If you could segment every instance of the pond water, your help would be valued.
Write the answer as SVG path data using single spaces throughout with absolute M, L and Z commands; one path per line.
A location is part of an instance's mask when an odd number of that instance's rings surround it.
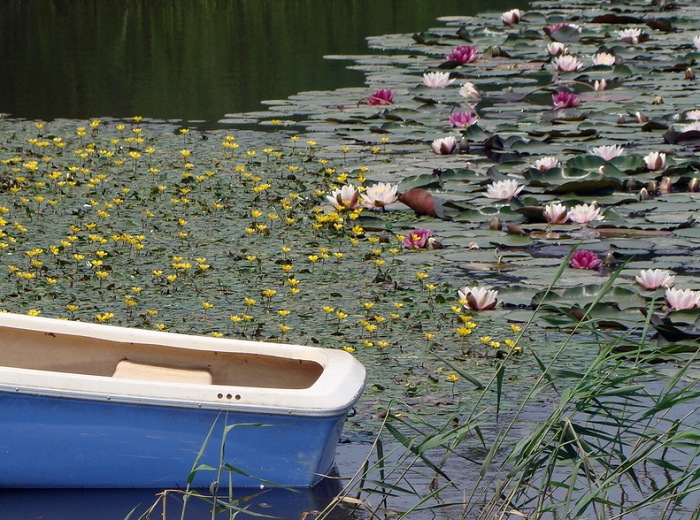
M 283 99 L 297 92 L 363 85 L 363 73 L 345 68 L 347 63 L 323 59 L 324 54 L 361 54 L 367 52 L 366 36 L 389 33 L 420 32 L 431 27 L 438 16 L 475 14 L 487 10 L 502 10 L 526 5 L 523 0 L 444 0 L 438 4 L 425 0 L 300 0 L 170 1 L 104 0 L 98 4 L 84 0 L 30 2 L 16 0 L 3 2 L 3 14 L 0 20 L 0 77 L 4 78 L 0 96 L 0 112 L 20 118 L 36 119 L 145 116 L 151 118 L 199 122 L 199 127 L 211 127 L 226 114 L 260 109 L 261 100 Z

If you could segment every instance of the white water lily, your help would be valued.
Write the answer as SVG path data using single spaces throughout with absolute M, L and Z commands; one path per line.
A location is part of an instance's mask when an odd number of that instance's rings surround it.
M 450 72 L 427 72 L 423 74 L 423 84 L 431 88 L 439 88 L 447 86 L 453 83 L 456 79 L 450 79 Z
M 458 290 L 459 299 L 463 306 L 471 310 L 490 310 L 496 307 L 497 301 L 498 291 L 489 289 L 486 287 L 481 287 L 475 286 L 470 288 L 466 287 Z
M 608 161 L 616 157 L 624 155 L 625 151 L 623 147 L 619 145 L 603 145 L 596 147 L 591 148 L 591 154 L 602 158 L 607 161 Z
M 434 153 L 442 155 L 449 155 L 455 153 L 457 150 L 457 139 L 453 136 L 447 136 L 449 137 L 440 138 L 433 140 L 431 144 L 431 147 Z
M 697 35 L 693 37 L 692 42 L 696 49 L 700 50 L 700 35 Z
M 398 200 L 397 190 L 398 186 L 394 184 L 381 182 L 367 188 L 366 192 L 361 195 L 364 205 L 369 208 L 382 208 Z
M 506 25 L 513 25 L 518 23 L 522 18 L 524 13 L 519 9 L 512 9 L 501 14 L 501 18 L 502 22 Z
M 542 173 L 554 168 L 558 168 L 562 165 L 559 159 L 553 156 L 546 156 L 538 159 L 534 162 L 533 167 L 537 169 Z
M 584 225 L 594 221 L 604 220 L 604 216 L 601 214 L 601 210 L 594 201 L 590 204 L 580 204 L 575 206 L 569 210 L 569 219 L 573 222 Z
M 340 188 L 334 189 L 331 194 L 326 196 L 327 199 L 333 206 L 342 210 L 347 209 L 354 209 L 358 204 L 360 194 L 359 189 L 349 184 Z
M 700 110 L 690 110 L 685 113 L 685 119 L 687 120 L 691 120 L 695 121 L 700 120 Z
M 505 180 L 497 181 L 488 186 L 486 192 L 487 197 L 500 200 L 509 200 L 518 195 L 524 186 L 518 184 L 518 181 L 513 179 L 507 179 Z
M 665 296 L 667 303 L 672 310 L 685 310 L 697 307 L 700 302 L 700 291 L 696 291 L 688 289 L 680 290 L 682 289 L 668 288 L 665 293 Z
M 629 28 L 622 30 L 618 31 L 618 39 L 634 45 L 638 44 L 642 35 L 642 30 L 638 28 Z
M 639 275 L 635 277 L 635 281 L 644 288 L 650 290 L 654 290 L 663 287 L 671 288 L 675 282 L 675 275 L 673 275 L 671 271 L 659 269 L 647 269 L 645 270 L 641 270 Z
M 477 87 L 473 83 L 469 82 L 464 82 L 461 86 L 459 90 L 460 95 L 468 100 L 473 101 L 477 101 L 481 99 L 481 94 Z
M 569 52 L 569 50 L 564 43 L 558 42 L 552 42 L 547 45 L 547 51 L 550 56 L 556 56 L 567 55 Z
M 647 169 L 650 170 L 661 170 L 665 168 L 666 162 L 666 154 L 662 152 L 652 152 L 644 157 L 644 161 Z
M 545 206 L 544 212 L 544 216 L 548 223 L 553 224 L 561 224 L 567 222 L 569 218 L 568 212 L 566 207 L 562 204 L 558 202 L 553 202 Z
M 694 121 L 694 122 L 687 125 L 682 125 L 680 128 L 681 132 L 700 131 L 700 120 L 698 121 Z
M 595 54 L 592 58 L 593 65 L 603 65 L 610 66 L 615 65 L 616 61 L 616 57 L 611 54 L 602 52 Z

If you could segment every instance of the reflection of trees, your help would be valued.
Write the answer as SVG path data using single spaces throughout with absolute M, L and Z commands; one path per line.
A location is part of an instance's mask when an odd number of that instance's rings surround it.
M 0 77 L 5 78 L 0 93 L 0 110 L 27 117 L 49 118 L 54 115 L 78 118 L 140 114 L 156 118 L 218 119 L 226 113 L 258 109 L 258 100 L 285 98 L 298 91 L 331 89 L 346 85 L 362 85 L 363 75 L 345 69 L 345 62 L 323 60 L 322 55 L 332 53 L 355 54 L 368 52 L 364 37 L 391 32 L 413 32 L 428 29 L 439 15 L 466 14 L 463 0 L 444 0 L 436 10 L 436 3 L 424 0 L 148 0 L 54 0 L 46 2 L 5 1 L 0 22 L 0 43 L 3 55 L 0 64 Z M 473 1 L 467 6 L 471 14 L 486 9 L 512 8 L 512 0 Z

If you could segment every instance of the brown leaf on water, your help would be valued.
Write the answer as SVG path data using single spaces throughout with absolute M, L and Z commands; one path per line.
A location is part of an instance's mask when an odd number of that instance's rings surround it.
M 435 207 L 435 199 L 427 190 L 420 188 L 412 188 L 399 196 L 399 201 L 401 202 L 413 210 L 417 216 L 425 215 L 440 218 Z

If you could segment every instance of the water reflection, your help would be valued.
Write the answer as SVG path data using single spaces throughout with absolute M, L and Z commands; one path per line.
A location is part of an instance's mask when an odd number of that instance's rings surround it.
M 218 121 L 224 114 L 260 110 L 260 100 L 284 99 L 297 92 L 363 85 L 363 73 L 346 69 L 346 62 L 323 60 L 323 54 L 367 54 L 366 36 L 421 31 L 435 25 L 436 16 L 464 14 L 526 6 L 525 0 L 443 0 L 438 4 L 430 0 L 203 0 L 196 2 L 185 0 L 33 0 L 0 0 L 0 76 L 4 79 L 0 94 L 0 111 L 19 117 L 35 119 L 144 116 L 161 119 Z
M 183 508 L 182 495 L 176 492 L 168 493 L 165 499 L 160 498 L 162 490 L 139 489 L 135 490 L 0 490 L 0 508 L 2 520 L 123 520 L 127 518 L 136 519 L 156 504 L 148 518 L 154 519 L 179 519 Z M 315 518 L 312 512 L 322 510 L 339 490 L 338 481 L 324 481 L 313 489 L 293 490 L 274 489 L 262 491 L 254 490 L 238 490 L 234 495 L 235 500 L 253 495 L 250 499 L 237 505 L 251 513 L 240 513 L 236 518 L 260 518 L 262 514 L 272 518 L 291 519 L 303 518 L 306 512 L 309 519 Z M 187 502 L 185 519 L 190 520 L 212 519 L 211 506 L 203 500 L 193 499 Z M 330 520 L 350 520 L 351 515 L 338 508 L 326 518 Z M 229 511 L 222 511 L 215 518 L 229 518 Z

